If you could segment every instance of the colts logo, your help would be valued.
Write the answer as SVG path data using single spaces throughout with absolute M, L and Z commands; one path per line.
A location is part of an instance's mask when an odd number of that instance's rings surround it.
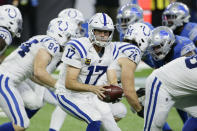
M 143 26 L 143 32 L 145 36 L 150 36 L 150 32 L 151 33 L 149 29 L 147 32 L 146 28 L 147 30 L 146 26 Z
M 91 59 L 86 58 L 85 60 L 85 64 L 88 65 L 90 65 L 91 61 Z
M 66 31 L 68 29 L 68 23 L 67 22 L 63 23 L 63 21 L 58 21 L 59 24 L 59 29 L 60 31 Z M 63 23 L 63 24 L 62 23 Z
M 75 11 L 69 11 L 68 14 L 69 17 L 72 18 L 76 18 L 77 14 L 77 12 Z
M 7 11 L 10 18 L 15 18 L 17 15 L 17 13 L 15 9 L 6 9 L 6 11 Z

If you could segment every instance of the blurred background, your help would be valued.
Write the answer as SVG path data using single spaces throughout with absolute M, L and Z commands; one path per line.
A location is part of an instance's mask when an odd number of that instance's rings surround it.
M 167 5 L 171 2 L 177 1 L 182 2 L 189 6 L 191 17 L 190 21 L 193 22 L 197 22 L 197 0 L 0 0 L 0 5 L 5 4 L 13 4 L 19 7 L 20 10 L 23 16 L 23 30 L 21 38 L 16 40 L 15 45 L 17 45 L 31 37 L 38 34 L 45 34 L 49 21 L 57 16 L 60 11 L 66 8 L 75 8 L 80 10 L 84 15 L 86 20 L 88 20 L 94 13 L 98 12 L 102 12 L 106 13 L 110 16 L 111 16 L 114 22 L 115 25 L 116 21 L 116 17 L 118 8 L 123 5 L 127 3 L 132 3 L 139 4 L 142 8 L 144 11 L 144 20 L 147 22 L 151 23 L 154 27 L 162 25 L 161 24 L 161 15 Z M 113 40 L 118 41 L 119 40 L 119 36 L 116 30 Z
M 84 15 L 87 21 L 94 13 L 99 12 L 104 12 L 111 16 L 114 22 L 114 26 L 116 23 L 116 17 L 118 8 L 123 5 L 127 3 L 132 3 L 139 4 L 143 8 L 144 12 L 144 21 L 151 23 L 154 27 L 161 26 L 161 15 L 167 5 L 172 2 L 177 1 L 185 3 L 189 7 L 191 16 L 190 21 L 193 22 L 197 22 L 197 0 L 0 0 L 0 5 L 7 4 L 13 4 L 19 7 L 23 17 L 23 29 L 22 34 L 20 39 L 15 38 L 13 46 L 10 46 L 5 55 L 7 55 L 14 50 L 17 46 L 31 37 L 35 35 L 40 35 L 45 34 L 50 20 L 56 17 L 61 10 L 68 8 L 75 8 L 80 10 Z M 39 131 L 48 130 L 49 126 L 50 119 L 50 115 L 54 108 L 55 107 L 48 104 L 31 120 L 30 129 L 29 127 L 28 131 Z M 122 120 L 118 123 L 120 127 L 123 131 L 130 131 L 132 126 L 133 131 L 137 131 L 142 130 L 143 126 L 143 119 L 139 118 L 136 114 L 131 113 L 130 108 L 127 103 L 125 99 L 123 99 L 123 103 L 127 104 L 128 113 L 127 117 Z M 145 81 L 146 77 L 153 71 L 148 66 L 143 63 L 139 64 L 139 65 L 135 74 L 135 82 L 136 86 L 144 86 Z M 72 118 L 69 115 L 63 126 L 61 130 L 76 131 L 85 130 L 86 125 L 85 123 Z M 174 130 L 175 131 L 180 131 L 182 127 L 181 121 L 174 108 L 170 113 L 168 120 L 169 123 Z M 116 30 L 113 40 L 118 42 L 119 36 Z M 6 118 L 0 118 L 0 124 L 9 120 Z

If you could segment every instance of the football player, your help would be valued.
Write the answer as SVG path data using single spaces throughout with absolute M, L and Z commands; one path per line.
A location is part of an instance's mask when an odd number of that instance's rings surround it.
M 142 23 L 137 23 L 133 24 L 130 24 L 127 30 L 126 31 L 124 38 L 124 42 L 117 44 L 116 47 L 119 51 L 117 58 L 114 62 L 109 68 L 107 73 L 108 77 L 110 83 L 116 85 L 118 81 L 121 81 L 122 86 L 124 93 L 125 96 L 128 102 L 135 110 L 138 114 L 139 116 L 143 117 L 143 107 L 139 102 L 135 89 L 134 84 L 134 74 L 135 70 L 141 59 L 141 57 L 146 50 L 148 46 L 150 43 L 151 29 L 146 24 Z
M 197 47 L 197 23 L 195 23 L 189 22 L 190 14 L 188 7 L 184 4 L 179 2 L 174 2 L 169 5 L 168 5 L 162 15 L 162 24 L 169 27 L 173 30 L 174 34 L 187 37 L 194 42 L 194 43 Z
M 143 17 L 143 11 L 141 7 L 139 5 L 135 4 L 133 4 L 129 3 L 124 5 L 118 9 L 117 20 L 117 22 L 116 27 L 119 33 L 120 37 L 120 41 L 123 41 L 124 36 L 126 32 L 125 32 L 129 25 L 132 24 L 136 23 L 137 22 L 143 22 L 149 26 L 151 27 L 149 28 L 153 28 L 153 27 L 150 23 L 146 22 L 144 22 Z
M 75 35 L 73 34 L 71 39 L 74 39 L 76 37 L 83 37 L 85 32 L 83 28 L 82 29 L 82 25 L 85 21 L 84 14 L 83 16 L 82 12 L 76 9 L 72 8 L 68 8 L 63 10 L 58 14 L 58 17 L 66 19 L 71 19 L 76 22 L 77 26 L 78 24 L 77 34 Z M 53 111 L 50 123 L 50 127 L 49 131 L 59 131 L 66 117 L 66 112 L 65 112 L 58 106 L 55 107 L 57 108 Z M 53 103 L 54 101 L 53 99 L 51 102 L 47 102 L 49 103 Z M 46 96 L 46 97 L 50 97 L 48 96 L 50 95 Z
M 0 66 L 0 80 L 1 84 L 0 91 L 0 98 L 1 102 L 0 104 L 1 108 L 5 111 L 7 115 L 12 122 L 13 123 L 5 123 L 0 126 L 0 130 L 13 130 L 18 131 L 25 130 L 29 125 L 29 119 L 26 113 L 21 95 L 18 91 L 17 88 L 22 81 L 28 78 L 30 78 L 34 81 L 46 87 L 55 87 L 56 80 L 48 73 L 47 69 L 48 65 L 57 59 L 63 50 L 62 46 L 70 39 L 71 35 L 77 29 L 77 25 L 69 21 L 62 18 L 56 18 L 51 21 L 48 27 L 47 35 L 41 35 L 35 36 L 31 38 L 27 41 L 23 43 L 13 52 L 8 56 Z
M 168 5 L 163 13 L 162 17 L 162 21 L 163 25 L 165 25 L 169 27 L 173 30 L 176 35 L 184 36 L 187 37 L 194 42 L 195 46 L 197 46 L 197 24 L 195 23 L 189 22 L 190 14 L 188 7 L 184 4 L 179 2 L 174 2 L 169 5 Z M 184 123 L 187 119 L 187 114 L 181 111 L 179 111 L 179 113 Z M 196 120 L 194 119 L 190 119 L 191 123 L 195 123 L 196 123 L 197 119 Z M 195 129 L 193 130 L 197 129 L 194 124 L 188 127 L 194 127 Z M 191 128 L 189 129 L 192 130 Z M 194 121 L 192 122 L 192 120 Z
M 112 39 L 113 34 L 114 30 L 114 26 L 111 18 L 107 14 L 103 13 L 97 13 L 89 20 L 88 24 L 89 38 L 83 37 L 78 39 L 74 39 L 68 42 L 63 55 L 62 60 L 64 65 L 60 72 L 58 81 L 56 85 L 57 90 L 56 91 L 59 104 L 62 108 L 64 110 L 73 116 L 81 120 L 85 121 L 88 125 L 86 131 L 100 131 L 101 127 L 108 131 L 120 131 L 120 129 L 117 125 L 114 119 L 108 104 L 98 99 L 103 99 L 104 95 L 103 92 L 107 90 L 101 86 L 95 86 L 99 78 L 106 72 L 108 67 L 114 59 L 113 53 L 114 49 L 114 45 L 109 43 Z
M 0 6 L 0 63 L 4 60 L 5 56 L 5 54 L 4 54 L 8 46 L 12 44 L 12 41 L 14 37 L 20 37 L 22 29 L 22 22 L 23 22 L 21 13 L 18 8 L 12 5 L 4 5 Z M 0 111 L 1 113 L 2 114 L 6 116 L 4 112 Z
M 1 6 L 0 7 L 0 63 L 2 62 L 4 58 L 5 58 L 4 53 L 7 48 L 12 42 L 13 39 L 16 35 L 16 37 L 20 37 L 22 29 L 22 22 L 23 22 L 21 13 L 18 8 L 12 5 L 3 5 Z
M 161 131 L 162 127 L 165 122 L 170 111 L 172 107 L 175 107 L 185 111 L 190 115 L 195 118 L 197 117 L 197 100 L 196 102 L 197 97 L 196 93 L 197 89 L 196 77 L 197 71 L 197 57 L 195 54 L 194 56 L 188 57 L 181 57 L 174 60 L 165 65 L 158 69 L 154 70 L 150 76 L 148 78 L 146 82 L 145 108 L 144 119 L 144 131 Z
M 192 55 L 196 53 L 196 48 L 194 44 L 190 39 L 176 35 L 175 36 L 170 28 L 163 26 L 161 26 L 156 28 L 152 31 L 151 44 L 150 44 L 148 53 L 150 53 L 151 54 L 146 54 L 142 59 L 143 61 L 151 67 L 156 69 L 177 58 L 183 56 L 188 56 Z M 178 111 L 181 112 L 183 111 Z M 187 114 L 186 115 L 187 117 Z

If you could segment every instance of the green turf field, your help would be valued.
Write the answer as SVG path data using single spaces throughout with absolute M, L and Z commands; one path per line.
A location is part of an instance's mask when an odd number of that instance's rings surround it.
M 51 114 L 54 108 L 53 106 L 47 104 L 31 119 L 31 123 L 29 129 L 26 130 L 28 131 L 47 131 L 49 127 Z M 123 130 L 121 131 L 142 131 L 143 127 L 143 119 L 138 117 L 136 114 L 131 113 L 131 111 L 130 111 L 127 103 L 124 98 L 123 100 L 123 104 L 124 103 L 127 105 L 128 113 L 126 117 L 119 122 L 118 123 L 119 127 Z M 61 131 L 85 131 L 86 127 L 86 123 L 72 118 L 73 117 L 68 116 L 67 117 L 62 128 L 61 127 Z M 181 131 L 182 123 L 178 115 L 174 108 L 170 113 L 168 119 L 169 124 L 170 124 L 174 131 Z M 0 124 L 1 124 L 8 121 L 8 119 L 6 118 L 0 118 Z
M 31 119 L 31 122 L 30 127 L 26 130 L 29 131 L 47 131 L 49 128 L 51 114 L 53 110 L 55 107 L 51 105 L 47 104 Z M 119 122 L 118 123 L 119 127 L 123 130 L 121 131 L 142 131 L 143 127 L 143 119 L 138 117 L 137 115 L 132 113 L 130 110 L 128 105 L 125 99 L 123 99 L 122 102 L 126 104 L 128 111 L 128 113 L 126 117 Z M 85 131 L 86 127 L 86 123 L 75 119 L 73 118 L 68 115 L 61 130 L 62 131 Z M 181 129 L 183 125 L 175 109 L 173 108 L 169 115 L 168 120 L 167 120 L 174 131 L 181 131 Z M 140 71 L 135 73 L 135 77 L 144 77 L 148 76 L 151 72 L 153 70 L 147 69 L 146 70 Z M 9 121 L 7 118 L 0 118 L 0 124 Z M 10 47 L 7 53 L 6 54 L 10 53 L 14 48 Z

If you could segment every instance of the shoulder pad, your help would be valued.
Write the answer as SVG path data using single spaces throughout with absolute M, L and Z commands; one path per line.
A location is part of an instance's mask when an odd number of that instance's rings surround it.
M 87 51 L 91 46 L 92 48 L 92 44 L 88 38 L 84 37 L 78 39 L 74 39 L 68 42 L 67 44 L 70 45 L 76 49 L 81 57 L 82 58 L 86 58 L 87 56 Z

